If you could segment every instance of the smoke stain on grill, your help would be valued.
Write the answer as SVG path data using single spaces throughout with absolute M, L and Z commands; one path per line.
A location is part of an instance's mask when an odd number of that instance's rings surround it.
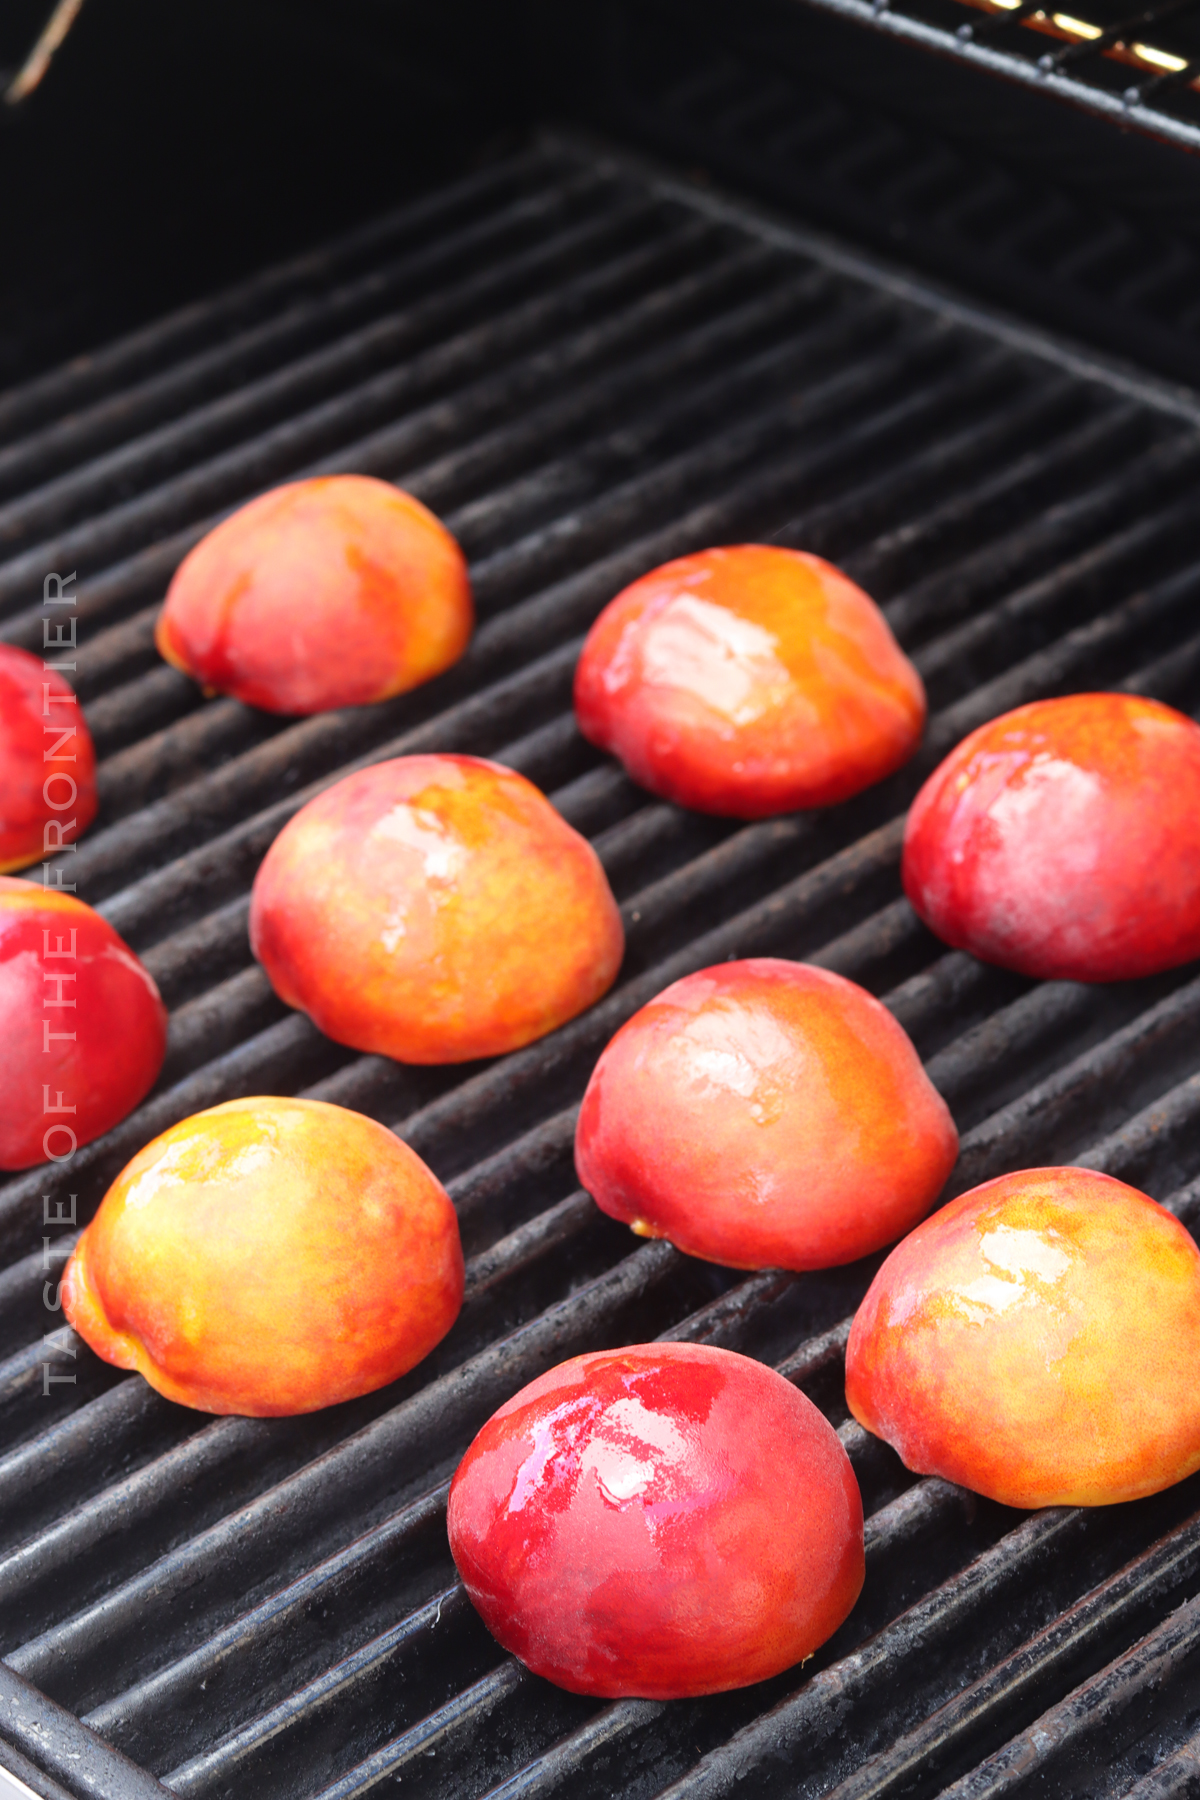
M 79 885 L 143 954 L 173 1012 L 168 1064 L 142 1108 L 62 1171 L 34 1171 L 0 1183 L 0 1731 L 27 1756 L 25 1679 L 48 1694 L 46 1767 L 66 1792 L 211 1796 L 532 1795 L 928 1795 L 1177 1793 L 1194 1780 L 1200 1484 L 1124 1508 L 1022 1516 L 909 1472 L 846 1417 L 840 1377 L 848 1322 L 879 1260 L 817 1275 L 723 1271 L 629 1236 L 578 1191 L 571 1158 L 576 1105 L 610 1033 L 668 981 L 707 962 L 753 953 L 804 956 L 868 985 L 907 1027 L 965 1132 L 953 1190 L 1015 1163 L 1066 1155 L 1143 1184 L 1193 1226 L 1200 1215 L 1200 989 L 1195 968 L 1115 989 L 1031 983 L 944 949 L 916 919 L 898 887 L 902 815 L 924 773 L 974 724 L 1032 696 L 1113 683 L 1200 708 L 1200 543 L 1190 496 L 1200 464 L 1200 411 L 898 288 L 594 145 L 543 141 L 198 314 L 1 399 L 1 636 L 27 642 L 31 572 L 61 555 L 80 567 L 80 690 L 101 754 L 102 818 L 73 860 Z M 780 1367 L 839 1425 L 867 1502 L 868 1579 L 859 1607 L 814 1659 L 763 1687 L 695 1703 L 602 1705 L 557 1692 L 502 1656 L 457 1586 L 444 1535 L 445 1483 L 471 1436 L 501 1399 L 564 1355 L 657 1336 L 727 1345 Z M 77 1191 L 82 1225 L 121 1166 L 153 1133 L 203 1105 L 258 1090 L 314 1093 L 396 1126 L 451 1187 L 469 1261 L 462 1319 L 428 1362 L 388 1390 L 301 1420 L 211 1420 L 171 1405 L 76 1344 L 77 1386 L 40 1394 L 41 1202 Z M 469 749 L 525 771 L 595 843 L 623 906 L 630 947 L 617 988 L 589 1014 L 509 1058 L 455 1069 L 407 1069 L 333 1045 L 276 1000 L 248 954 L 247 893 L 261 854 L 302 801 L 356 765 L 418 749 Z M 671 554 L 751 537 L 798 545 L 837 559 L 878 598 L 931 687 L 931 728 L 914 765 L 841 809 L 749 825 L 688 815 L 641 792 L 574 731 L 569 686 L 582 632 L 620 585 Z M 471 553 L 482 624 L 464 662 L 424 690 L 379 706 L 293 722 L 201 695 L 153 657 L 152 620 L 174 565 L 215 517 L 277 479 L 342 468 L 399 479 L 448 516 Z M 71 1755 L 93 1758 L 90 1790 L 72 1775 Z

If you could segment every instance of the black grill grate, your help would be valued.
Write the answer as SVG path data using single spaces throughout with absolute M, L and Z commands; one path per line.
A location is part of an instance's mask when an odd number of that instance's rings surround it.
M 1031 983 L 943 951 L 899 896 L 902 811 L 925 772 L 968 728 L 1034 695 L 1116 684 L 1200 708 L 1200 402 L 1128 378 L 582 143 L 549 140 L 354 238 L 0 400 L 4 637 L 39 645 L 43 574 L 79 569 L 80 688 L 102 757 L 103 810 L 71 873 L 147 960 L 173 1012 L 168 1069 L 140 1111 L 61 1171 L 8 1178 L 0 1188 L 0 1736 L 0 1757 L 49 1793 L 218 1797 L 418 1795 L 855 1795 L 1163 1795 L 1194 1791 L 1200 1711 L 1200 1480 L 1132 1507 L 1021 1516 L 906 1471 L 846 1418 L 839 1375 L 848 1321 L 872 1269 L 741 1277 L 632 1240 L 576 1190 L 570 1158 L 575 1106 L 596 1055 L 617 1024 L 674 977 L 733 954 L 807 956 L 879 992 L 912 1034 L 964 1132 L 955 1189 L 1038 1160 L 1080 1160 L 1141 1184 L 1192 1223 L 1200 1214 L 1200 983 L 1193 969 L 1113 989 Z M 857 1467 L 868 1511 L 868 1586 L 848 1624 L 802 1673 L 703 1703 L 598 1705 L 554 1691 L 499 1653 L 456 1586 L 444 1534 L 445 1482 L 473 1432 L 520 1383 L 574 1351 L 661 1335 L 720 1342 L 776 1364 L 829 1411 Z M 212 1420 L 172 1406 L 63 1336 L 53 1362 L 77 1378 L 44 1394 L 42 1199 L 77 1191 L 82 1224 L 127 1156 L 168 1123 L 221 1098 L 302 1091 L 358 1107 L 397 1127 L 452 1187 L 470 1265 L 463 1317 L 427 1363 L 388 1391 L 302 1420 Z M 333 1046 L 274 999 L 246 945 L 247 888 L 267 843 L 306 796 L 358 763 L 417 748 L 469 749 L 522 768 L 595 843 L 623 905 L 630 949 L 618 988 L 590 1013 L 529 1050 L 468 1069 L 408 1069 Z M 929 683 L 932 724 L 916 764 L 835 812 L 738 827 L 653 802 L 577 737 L 568 704 L 580 634 L 618 586 L 669 554 L 758 536 L 833 556 L 878 597 Z M 151 626 L 167 575 L 213 518 L 268 483 L 314 469 L 358 469 L 401 480 L 445 516 L 471 555 L 481 626 L 464 662 L 429 688 L 374 708 L 287 723 L 199 693 L 154 657 Z

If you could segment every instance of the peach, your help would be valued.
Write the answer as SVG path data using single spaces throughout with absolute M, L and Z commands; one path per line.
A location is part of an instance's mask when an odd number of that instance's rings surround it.
M 1157 701 L 1126 694 L 1082 694 L 1027 704 L 980 727 L 957 746 L 922 787 L 908 817 L 903 860 L 903 885 L 915 910 L 943 941 L 989 962 L 1046 980 L 1116 981 L 1155 973 L 1200 956 L 1200 726 Z
M 164 1059 L 168 1018 L 152 977 L 105 919 L 74 896 L 9 877 L 0 877 L 0 1150 L 0 1168 L 12 1171 L 50 1160 L 65 1161 L 78 1147 L 100 1136 L 130 1112 L 153 1085 Z
M 472 596 L 464 557 L 452 535 L 418 500 L 387 482 L 345 474 L 282 485 L 252 501 L 214 528 L 184 559 L 172 580 L 154 636 L 164 659 L 212 690 L 272 712 L 303 714 L 383 700 L 427 681 L 457 661 L 469 641 L 473 623 Z
M 909 1038 L 887 1009 L 856 984 L 816 967 L 764 957 L 712 967 L 675 982 L 627 1022 L 605 1049 L 586 1089 L 577 1129 L 576 1164 L 580 1180 L 603 1210 L 645 1236 L 664 1237 L 689 1254 L 736 1268 L 816 1269 L 853 1261 L 898 1238 L 929 1211 L 956 1159 L 958 1139 L 948 1108 L 926 1075 Z
M 94 748 L 74 692 L 61 675 L 43 664 L 42 659 L 14 646 L 0 645 L 0 873 L 16 870 L 55 856 L 89 826 L 97 811 Z
M 848 1344 L 846 1394 L 851 1410 L 865 1428 L 892 1444 L 910 1470 L 940 1476 L 1015 1507 L 1110 1504 L 1156 1493 L 1200 1468 L 1200 1253 L 1182 1225 L 1147 1196 L 1106 1175 L 1075 1168 L 1040 1168 L 1004 1175 L 959 1197 L 917 1228 L 884 1262 L 856 1315 Z
M 446 1335 L 460 1310 L 465 1275 L 456 1217 L 444 1189 L 417 1155 L 384 1126 L 346 1109 L 312 1100 L 259 1097 L 229 1101 L 184 1120 L 148 1144 L 113 1182 L 66 1268 L 62 1291 L 65 1316 L 99 1356 L 121 1368 L 137 1369 L 166 1398 L 210 1413 L 273 1416 L 306 1412 L 374 1391 L 410 1370 Z
M 448 1520 L 451 1549 L 469 1596 L 498 1641 L 536 1673 L 571 1691 L 603 1697 L 673 1698 L 719 1692 L 765 1679 L 802 1660 L 829 1637 L 851 1610 L 864 1580 L 863 1512 L 855 1476 L 836 1433 L 813 1404 L 773 1370 L 735 1353 L 702 1345 L 656 1343 L 577 1356 L 528 1385 L 499 1409 L 470 1446 L 451 1484 Z
M 348 776 L 302 808 L 275 840 L 254 881 L 250 919 L 251 944 L 279 996 L 338 1042 L 414 1064 L 455 1062 L 507 1052 L 540 1037 L 593 1004 L 614 981 L 623 955 L 620 915 L 596 855 L 527 779 L 497 764 L 466 756 L 421 755 L 387 761 Z
M 602 612 L 586 639 L 575 678 L 575 710 L 582 735 L 617 756 L 634 780 L 664 798 L 704 812 L 751 819 L 799 808 L 823 807 L 852 796 L 902 766 L 918 747 L 926 712 L 923 685 L 873 601 L 839 571 L 817 556 L 764 544 L 712 549 L 669 562 L 626 587 Z

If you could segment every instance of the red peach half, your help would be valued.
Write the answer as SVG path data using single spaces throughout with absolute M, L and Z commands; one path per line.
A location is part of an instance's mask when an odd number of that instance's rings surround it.
M 992 721 L 969 735 L 934 772 L 916 797 L 907 823 L 902 872 L 905 890 L 916 911 L 942 940 L 989 962 L 1039 978 L 1106 982 L 1148 975 L 1200 957 L 1200 726 L 1162 703 L 1132 695 L 1093 693 L 1031 703 Z
M 65 1162 L 77 1148 L 96 1139 L 132 1111 L 156 1080 L 167 1048 L 167 1015 L 152 977 L 108 922 L 77 897 L 23 880 L 0 877 L 0 1169 L 21 1169 L 50 1160 Z
M 770 1368 L 729 1351 L 698 1345 L 659 1343 L 582 1355 L 548 1372 L 504 1404 L 472 1443 L 451 1484 L 448 1519 L 451 1549 L 468 1593 L 497 1640 L 538 1674 L 577 1694 L 665 1699 L 718 1692 L 760 1681 L 803 1660 L 833 1633 L 853 1607 L 864 1581 L 863 1507 L 852 1468 L 836 1433 L 812 1403 Z
M 576 1164 L 581 1182 L 602 1209 L 646 1236 L 664 1237 L 690 1254 L 736 1268 L 816 1269 L 847 1263 L 894 1241 L 930 1210 L 956 1160 L 958 1137 L 948 1108 L 930 1082 L 906 1033 L 885 1007 L 859 986 L 833 973 L 781 959 L 760 958 L 714 966 L 674 983 L 624 1025 L 602 1054 L 585 1093 L 576 1136 Z
M 0 645 L 0 874 L 17 870 L 56 856 L 66 844 L 73 843 L 94 819 L 97 809 L 94 747 L 74 691 L 62 676 L 34 655 L 14 646 Z

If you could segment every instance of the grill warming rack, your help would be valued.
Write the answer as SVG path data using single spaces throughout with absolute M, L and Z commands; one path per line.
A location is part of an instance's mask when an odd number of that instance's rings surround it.
M 1128 129 L 1132 127 L 1193 152 L 1200 150 L 1200 7 L 1195 0 L 1154 0 L 1133 9 L 1119 0 L 1090 0 L 1072 10 L 1038 5 L 1036 0 L 900 0 L 806 0 L 945 56 L 1061 99 Z
M 786 9 L 758 0 L 733 22 L 718 1 L 608 0 L 613 19 L 591 110 L 605 130 L 805 218 L 990 298 L 993 302 L 1166 376 L 1200 386 L 1200 112 L 1200 91 L 1185 89 L 1197 143 L 1191 149 L 1134 131 L 1121 93 L 1108 93 L 1103 119 L 1062 101 L 1061 82 L 1082 83 L 1094 70 L 1122 85 L 1137 71 L 1105 54 L 1103 40 L 1068 40 L 1050 12 L 1005 9 L 990 0 L 797 0 Z M 1200 6 L 1167 0 L 1138 17 L 1164 16 L 1176 47 L 1191 39 L 1200 55 Z M 1079 1 L 1084 23 L 1130 17 L 1120 0 Z M 1144 98 L 1179 86 L 1180 78 L 1163 71 L 1139 81 Z M 1019 88 L 1004 79 L 1010 62 L 1021 66 Z
M 876 1264 L 807 1276 L 723 1272 L 629 1237 L 577 1190 L 570 1157 L 576 1105 L 597 1053 L 618 1024 L 670 980 L 716 959 L 760 953 L 805 957 L 868 985 L 907 1027 L 964 1132 L 953 1192 L 1014 1166 L 1072 1159 L 1142 1185 L 1193 1227 L 1200 1223 L 1200 982 L 1194 968 L 1110 989 L 1027 981 L 944 950 L 901 898 L 897 872 L 904 807 L 931 766 L 975 724 L 1037 695 L 1114 685 L 1200 709 L 1200 404 L 580 140 L 543 139 L 397 215 L 0 398 L 0 637 L 40 648 L 44 574 L 79 570 L 79 689 L 101 758 L 102 816 L 70 863 L 77 884 L 146 959 L 172 1011 L 168 1067 L 138 1113 L 65 1167 L 0 1184 L 0 1762 L 49 1797 L 471 1795 L 730 1795 L 1155 1797 L 1196 1792 L 1200 1762 L 1200 1478 L 1136 1506 L 1020 1515 L 905 1470 L 845 1416 L 840 1367 L 849 1320 Z M 475 1429 L 518 1385 L 574 1351 L 660 1336 L 723 1344 L 774 1363 L 838 1425 L 865 1492 L 868 1582 L 851 1620 L 802 1672 L 702 1703 L 597 1703 L 557 1692 L 500 1653 L 456 1584 L 443 1530 L 446 1481 Z M 250 1091 L 313 1093 L 394 1124 L 451 1187 L 469 1261 L 462 1319 L 426 1364 L 385 1392 L 299 1420 L 212 1420 L 169 1404 L 61 1331 L 48 1352 L 42 1296 L 72 1240 L 43 1241 L 42 1208 L 77 1192 L 81 1225 L 127 1156 L 175 1118 Z M 623 907 L 630 948 L 617 989 L 588 1014 L 523 1052 L 467 1069 L 410 1069 L 335 1047 L 274 999 L 246 943 L 247 888 L 266 845 L 307 796 L 358 764 L 421 748 L 485 753 L 527 773 L 595 844 Z M 877 597 L 929 686 L 931 723 L 917 762 L 848 806 L 746 826 L 687 815 L 640 792 L 575 733 L 569 687 L 582 632 L 616 588 L 658 561 L 709 542 L 763 537 L 830 555 Z M 400 480 L 445 517 L 470 555 L 481 624 L 463 663 L 427 688 L 376 707 L 291 723 L 211 699 L 154 656 L 152 620 L 174 564 L 215 518 L 268 484 L 307 472 L 352 469 Z M 46 1360 L 76 1378 L 43 1391 Z

